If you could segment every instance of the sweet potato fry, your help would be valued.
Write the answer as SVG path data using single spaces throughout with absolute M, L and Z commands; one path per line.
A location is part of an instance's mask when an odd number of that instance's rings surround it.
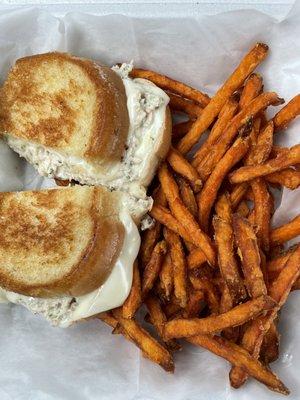
M 280 336 L 277 329 L 276 324 L 273 322 L 270 327 L 270 328 L 266 333 L 263 339 L 260 355 L 260 359 L 263 363 L 267 365 L 277 360 L 279 356 L 279 344 Z
M 167 349 L 160 344 L 145 330 L 133 319 L 129 319 L 123 318 L 122 314 L 122 310 L 118 309 L 114 309 L 112 312 L 114 316 L 130 338 L 142 351 L 145 356 L 162 367 L 164 369 L 169 372 L 174 372 L 174 363 L 171 355 Z
M 175 140 L 183 137 L 191 128 L 194 122 L 194 120 L 189 120 L 187 121 L 181 122 L 174 125 L 173 124 L 172 133 L 172 139 Z
M 242 267 L 245 279 L 245 283 L 249 294 L 253 298 L 266 294 L 267 290 L 264 280 L 263 274 L 260 267 L 261 261 L 259 249 L 257 243 L 256 236 L 250 223 L 244 218 L 234 213 L 233 218 L 233 227 L 235 238 L 235 240 L 239 250 L 239 254 L 242 262 Z
M 276 280 L 272 284 L 270 287 L 269 292 L 270 297 L 275 301 L 277 305 L 274 309 L 254 320 L 252 322 L 247 328 L 242 339 L 242 345 L 254 358 L 258 358 L 264 334 L 269 330 L 272 323 L 276 317 L 279 309 L 281 308 L 286 301 L 293 285 L 299 276 L 300 274 L 300 247 L 298 247 L 289 259 L 285 268 L 281 272 Z M 232 386 L 236 388 L 241 386 L 247 378 L 247 373 L 243 370 L 241 368 L 233 367 L 230 373 L 230 379 Z
M 158 277 L 162 264 L 163 258 L 167 251 L 166 242 L 162 240 L 155 245 L 153 252 L 149 261 L 144 270 L 142 280 L 142 295 L 145 297 L 152 288 L 155 282 Z
M 202 290 L 197 290 L 191 289 L 189 293 L 189 297 L 188 302 L 183 314 L 184 318 L 189 318 L 198 317 L 204 305 L 204 294 Z
M 188 269 L 194 269 L 202 265 L 206 262 L 206 257 L 202 251 L 203 250 L 197 249 L 195 249 L 191 251 L 187 258 L 187 263 Z
M 182 309 L 178 303 L 177 300 L 173 293 L 173 295 L 170 300 L 167 304 L 163 305 L 163 310 L 168 320 L 176 317 L 180 315 L 182 315 Z
M 184 179 L 181 178 L 178 180 L 179 184 L 180 194 L 183 202 L 186 207 L 193 216 L 195 218 L 197 217 L 198 213 L 198 209 L 197 204 L 194 193 L 190 186 Z
M 270 195 L 266 184 L 262 178 L 257 178 L 251 182 L 251 187 L 253 192 L 254 198 L 254 223 L 256 227 L 256 235 L 258 239 L 261 249 L 268 253 L 269 248 L 269 236 L 270 226 L 271 210 Z
M 244 108 L 247 105 L 256 97 L 260 94 L 263 88 L 263 84 L 261 76 L 255 73 L 254 73 L 249 76 L 249 77 L 245 83 L 244 87 L 241 94 L 239 105 L 240 109 Z
M 268 159 L 272 150 L 273 144 L 273 138 L 274 126 L 271 120 L 258 135 L 257 139 L 248 157 L 246 165 L 256 165 L 262 163 Z
M 203 107 L 204 107 L 208 104 L 210 100 L 209 96 L 196 89 L 193 88 L 183 83 L 170 78 L 164 75 L 159 74 L 159 73 L 147 70 L 139 69 L 133 69 L 130 74 L 134 78 L 142 78 L 147 79 L 151 81 L 164 90 L 168 90 L 181 96 L 194 101 L 198 103 Z
M 275 105 L 282 104 L 283 100 L 278 97 L 276 93 L 272 92 L 266 92 L 268 93 L 263 93 L 256 98 L 237 114 L 231 121 L 217 142 L 216 141 L 207 158 L 202 160 L 197 167 L 200 177 L 205 180 L 214 167 L 221 159 L 238 133 L 242 136 L 251 131 L 254 117 L 267 107 L 270 105 Z
M 229 223 L 231 223 L 232 219 L 232 210 L 230 197 L 228 193 L 225 193 L 219 197 L 215 207 L 216 213 L 218 217 Z
M 163 333 L 163 328 L 164 324 L 168 321 L 163 311 L 157 298 L 153 296 L 148 296 L 145 302 L 147 308 L 149 313 L 151 323 L 153 324 L 157 332 L 160 337 L 164 342 L 167 348 L 171 351 L 179 350 L 182 348 L 181 347 L 177 341 L 173 339 L 168 340 L 164 340 Z
M 236 209 L 235 213 L 245 218 L 246 218 L 250 215 L 251 211 L 246 201 L 244 200 L 240 202 L 240 203 Z
M 245 303 L 238 305 L 225 313 L 214 316 L 210 316 L 205 318 L 200 318 L 186 319 L 180 318 L 167 322 L 164 327 L 164 334 L 166 338 L 180 338 L 193 336 L 201 334 L 211 334 L 227 328 L 241 325 L 261 314 L 264 311 L 272 310 L 276 306 L 276 302 L 268 296 L 265 295 L 252 300 L 250 300 Z
M 242 167 L 235 171 L 230 174 L 230 182 L 234 184 L 251 180 L 255 178 L 267 175 L 284 169 L 290 166 L 300 163 L 300 145 L 294 145 L 289 151 L 289 152 L 278 156 L 274 159 L 272 159 L 263 164 L 254 166 L 248 166 Z
M 229 98 L 241 85 L 244 81 L 253 71 L 257 66 L 266 56 L 269 47 L 264 44 L 258 43 L 254 47 L 243 59 L 237 68 L 218 91 L 205 108 L 192 127 L 188 134 L 180 140 L 178 147 L 179 151 L 184 154 L 188 152 L 196 143 L 204 132 L 211 124 L 219 113 L 226 102 Z
M 99 319 L 104 322 L 108 325 L 112 327 L 112 328 L 116 328 L 118 324 L 118 321 L 115 319 L 110 311 L 106 312 L 103 312 L 96 315 L 95 318 Z
M 219 138 L 235 114 L 238 108 L 239 95 L 235 92 L 228 100 L 225 104 L 221 110 L 217 120 L 212 129 L 207 139 L 197 151 L 194 156 L 192 164 L 196 167 L 203 159 L 205 157 L 210 153 L 211 147 Z
M 160 283 L 165 295 L 166 299 L 169 299 L 174 286 L 173 271 L 173 266 L 171 260 L 170 254 L 167 254 L 164 259 L 159 276 L 160 278 Z
M 178 222 L 178 221 L 171 213 L 168 209 L 162 206 L 156 206 L 154 205 L 151 210 L 150 213 L 151 216 L 169 229 L 176 233 L 180 236 L 185 240 L 195 244 L 195 242 L 188 232 L 186 230 L 181 223 Z
M 140 252 L 139 253 L 140 262 L 140 266 L 143 270 L 149 261 L 153 252 L 153 250 L 158 241 L 160 237 L 161 231 L 161 225 L 157 220 L 152 227 L 143 232 L 142 236 Z
M 133 277 L 131 289 L 130 293 L 123 305 L 122 308 L 122 313 L 124 318 L 133 318 L 136 312 L 141 305 L 142 304 L 141 287 L 141 283 L 139 271 L 137 261 L 135 261 L 133 268 Z
M 270 243 L 273 244 L 280 244 L 292 239 L 300 235 L 300 215 L 299 215 L 286 224 L 283 225 L 274 229 L 270 232 Z
M 221 290 L 222 292 L 220 302 L 220 312 L 221 314 L 226 312 L 233 308 L 234 306 L 232 299 L 232 297 L 229 291 L 228 287 L 224 282 L 221 286 Z M 234 327 L 228 328 L 222 331 L 222 336 L 223 336 L 229 340 L 231 340 L 235 343 L 238 339 L 240 334 L 240 327 L 238 326 Z
M 296 244 L 298 245 L 292 246 L 288 249 L 275 257 L 267 262 L 266 268 L 270 280 L 273 280 L 278 277 L 279 273 L 285 268 L 286 264 L 290 257 L 292 253 L 296 250 L 299 245 L 300 244 Z
M 202 183 L 197 171 L 189 162 L 184 156 L 175 149 L 171 148 L 168 154 L 167 160 L 174 171 L 188 180 L 196 193 L 199 192 L 202 187 Z
M 276 131 L 282 130 L 287 128 L 288 125 L 299 115 L 300 115 L 300 94 L 299 94 L 292 99 L 275 115 L 273 119 Z
M 197 277 L 190 274 L 189 277 L 192 284 L 195 290 L 201 290 L 204 292 L 206 301 L 210 310 L 211 314 L 218 314 L 219 312 L 219 296 L 215 287 L 213 283 L 207 279 L 205 278 Z
M 185 339 L 194 345 L 202 347 L 225 359 L 234 365 L 239 367 L 248 374 L 267 386 L 269 389 L 282 394 L 289 394 L 289 391 L 276 375 L 258 361 L 251 357 L 248 352 L 241 347 L 225 339 L 218 336 L 199 335 Z
M 213 224 L 215 232 L 215 239 L 218 251 L 218 264 L 220 269 L 221 275 L 230 293 L 232 300 L 232 304 L 237 304 L 246 298 L 246 293 L 242 278 L 241 278 L 236 260 L 234 254 L 234 239 L 232 227 L 230 222 L 215 216 L 213 219 Z
M 166 165 L 164 163 L 159 171 L 159 179 L 164 192 L 167 198 L 170 207 L 172 212 L 178 221 L 180 221 L 185 227 L 185 228 L 189 233 L 192 238 L 192 243 L 201 248 L 201 249 L 206 256 L 209 263 L 213 266 L 215 263 L 215 252 L 214 248 L 210 239 L 200 228 L 198 224 L 192 215 L 184 205 L 179 196 L 179 189 L 174 179 L 170 173 Z
M 187 287 L 187 271 L 184 252 L 179 236 L 170 230 L 164 227 L 164 236 L 169 246 L 170 250 L 171 259 L 173 268 L 174 294 L 182 308 L 186 307 L 187 302 L 188 298 Z
M 170 99 L 169 106 L 171 110 L 176 112 L 183 113 L 187 114 L 190 118 L 197 118 L 202 113 L 203 109 L 202 107 L 194 102 L 177 95 L 167 92 L 168 95 Z
M 239 203 L 243 200 L 244 197 L 247 192 L 249 185 L 246 181 L 245 183 L 239 184 L 234 186 L 230 194 L 230 199 L 232 207 L 232 210 L 234 210 L 238 207 Z
M 265 178 L 269 183 L 286 187 L 287 188 L 293 190 L 297 189 L 300 185 L 300 171 L 294 170 L 292 167 L 285 169 L 271 174 L 266 176 Z
M 234 143 L 231 148 L 227 151 L 223 158 L 217 165 L 208 179 L 205 183 L 204 187 L 200 193 L 198 201 L 199 214 L 199 218 L 200 226 L 207 232 L 211 208 L 212 208 L 217 195 L 219 189 L 224 179 L 227 174 L 235 164 L 239 162 L 246 153 L 249 145 L 249 140 L 246 136 L 246 138 L 239 137 Z

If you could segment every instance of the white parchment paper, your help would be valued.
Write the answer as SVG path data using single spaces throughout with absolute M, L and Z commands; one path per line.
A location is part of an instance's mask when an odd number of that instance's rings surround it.
M 119 15 L 96 16 L 72 13 L 60 20 L 36 8 L 1 12 L 0 17 L 0 70 L 2 82 L 11 64 L 21 56 L 52 50 L 68 51 L 78 55 L 101 60 L 109 65 L 121 61 L 135 60 L 136 65 L 155 69 L 191 84 L 212 94 L 229 74 L 245 52 L 257 41 L 264 41 L 270 45 L 270 56 L 261 69 L 265 80 L 265 87 L 276 91 L 287 100 L 300 91 L 300 1 L 298 1 L 286 19 L 279 22 L 266 15 L 253 11 L 233 12 L 210 16 L 174 19 L 159 18 L 154 19 L 132 18 Z M 141 357 L 137 349 L 121 337 L 109 335 L 110 330 L 100 322 L 94 321 L 79 324 L 68 329 L 52 328 L 43 320 L 16 306 L 0 305 L 0 400 L 158 400 L 162 399 L 185 400 L 249 400 L 255 398 L 265 400 L 282 398 L 251 379 L 239 392 L 231 389 L 228 382 L 229 364 L 204 350 L 186 345 L 184 351 L 175 355 L 176 369 L 175 375 L 168 375 L 159 368 Z M 281 317 L 280 328 L 282 334 L 281 359 L 272 366 L 292 391 L 291 400 L 300 399 L 300 346 L 299 293 L 292 293 Z M 0 191 L 51 186 L 52 182 L 36 176 L 33 169 L 0 143 Z M 291 192 L 286 190 L 283 194 L 283 200 L 276 213 L 274 224 L 281 224 L 299 213 L 300 207 L 300 192 Z M 299 142 L 300 121 L 278 136 L 280 144 L 291 145 Z

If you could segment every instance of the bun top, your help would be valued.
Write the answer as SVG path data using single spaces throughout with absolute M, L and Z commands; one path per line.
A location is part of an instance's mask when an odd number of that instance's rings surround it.
M 34 297 L 54 297 L 66 295 L 79 296 L 90 292 L 100 287 L 111 271 L 120 253 L 124 241 L 125 229 L 120 217 L 124 202 L 123 195 L 119 192 L 111 192 L 101 187 L 76 186 L 67 188 L 9 193 L 0 193 L 0 287 L 7 290 Z
M 0 127 L 2 132 L 41 144 L 69 155 L 75 156 L 99 163 L 103 162 L 120 160 L 123 154 L 129 127 L 129 120 L 126 102 L 126 95 L 122 79 L 110 68 L 86 59 L 78 58 L 66 53 L 53 52 L 26 57 L 18 60 L 9 73 L 1 92 L 1 112 Z

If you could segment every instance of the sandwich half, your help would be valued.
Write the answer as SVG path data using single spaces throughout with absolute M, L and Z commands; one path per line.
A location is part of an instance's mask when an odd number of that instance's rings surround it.
M 132 279 L 132 268 L 139 249 L 140 239 L 137 227 L 128 210 L 127 202 L 128 194 L 120 192 L 111 192 L 101 187 L 78 186 L 37 191 L 0 193 L 0 296 L 1 300 L 23 305 L 34 313 L 41 314 L 54 325 L 65 327 L 76 321 L 119 306 L 124 302 L 129 293 Z
M 110 189 L 123 190 L 138 199 L 146 200 L 146 188 L 149 184 L 159 163 L 165 156 L 169 148 L 171 135 L 171 121 L 168 105 L 169 98 L 166 93 L 147 80 L 141 79 L 132 79 L 128 76 L 132 66 L 127 64 L 112 69 L 94 61 L 75 57 L 69 54 L 55 52 L 26 57 L 18 60 L 8 75 L 1 92 L 1 108 L 0 129 L 9 146 L 30 163 L 44 176 L 76 181 L 82 184 L 95 185 L 102 185 Z M 145 207 L 150 207 L 152 202 L 148 202 Z

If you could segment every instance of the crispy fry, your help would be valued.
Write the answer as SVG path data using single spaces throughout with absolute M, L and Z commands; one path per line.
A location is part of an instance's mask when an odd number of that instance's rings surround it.
M 267 386 L 272 390 L 284 394 L 289 394 L 289 391 L 276 375 L 258 361 L 251 357 L 248 352 L 241 347 L 225 339 L 218 336 L 199 335 L 185 339 L 194 345 L 202 347 L 227 360 L 232 364 L 241 368 L 248 374 Z
M 181 113 L 185 113 L 191 118 L 197 118 L 202 113 L 203 109 L 201 106 L 189 100 L 177 95 L 167 92 L 168 95 L 170 99 L 169 106 L 170 107 L 172 111 L 180 112 Z
M 189 318 L 198 317 L 203 307 L 204 294 L 202 290 L 197 290 L 191 289 L 193 290 L 190 290 L 188 302 L 183 314 L 184 318 Z
M 209 96 L 205 94 L 200 91 L 180 82 L 163 75 L 157 73 L 152 71 L 140 69 L 133 69 L 130 74 L 134 78 L 142 78 L 147 79 L 151 81 L 164 90 L 168 90 L 181 96 L 199 103 L 203 108 L 208 104 L 210 100 Z
M 239 271 L 237 263 L 234 254 L 234 239 L 232 227 L 230 222 L 215 216 L 213 220 L 213 224 L 215 232 L 215 239 L 218 251 L 218 263 L 222 277 L 227 286 L 231 296 L 233 304 L 237 304 L 246 297 L 246 293 L 244 285 L 241 277 Z
M 179 350 L 181 349 L 181 347 L 177 341 L 172 339 L 168 340 L 164 340 L 163 333 L 163 328 L 164 324 L 168 321 L 162 309 L 158 300 L 153 296 L 148 296 L 145 302 L 147 308 L 149 313 L 151 323 L 154 325 L 158 334 L 165 343 L 166 346 L 170 351 Z
M 167 159 L 173 170 L 177 173 L 181 175 L 189 181 L 193 188 L 195 192 L 201 191 L 200 190 L 202 186 L 202 182 L 197 171 L 189 162 L 184 156 L 175 149 L 171 148 L 168 155 Z
M 279 155 L 285 154 L 288 153 L 289 149 L 288 147 L 284 147 L 276 145 L 273 145 L 270 156 L 270 158 L 275 158 Z
M 219 312 L 219 296 L 217 292 L 215 287 L 212 282 L 205 278 L 197 277 L 193 275 L 190 274 L 189 278 L 195 290 L 201 290 L 203 291 L 205 295 L 205 299 L 212 314 L 218 314 Z
M 272 230 L 270 234 L 270 243 L 275 244 L 280 244 L 292 239 L 300 235 L 300 215 L 299 215 L 286 224 L 283 225 Z
M 236 209 L 235 213 L 243 217 L 247 218 L 251 212 L 249 207 L 246 201 L 244 200 L 240 202 L 240 203 Z
M 300 115 L 300 94 L 299 94 L 292 99 L 275 115 L 273 119 L 276 131 L 283 130 L 281 129 L 286 129 L 289 124 L 299 115 Z
M 297 189 L 300 185 L 300 171 L 295 170 L 291 167 L 268 175 L 265 178 L 268 182 L 277 185 L 283 186 L 289 189 L 293 190 Z
M 221 286 L 222 288 L 222 292 L 220 302 L 220 312 L 221 314 L 226 312 L 233 308 L 234 304 L 233 305 L 232 297 L 229 291 L 228 287 L 224 282 Z M 234 342 L 238 341 L 240 327 L 232 327 L 226 329 L 222 331 L 222 336 L 223 336 L 229 340 L 231 340 Z
M 207 232 L 211 208 L 212 208 L 217 195 L 219 189 L 224 179 L 227 174 L 236 163 L 246 154 L 249 144 L 249 139 L 245 138 L 239 137 L 232 146 L 226 153 L 222 160 L 218 164 L 206 182 L 199 196 L 198 202 L 200 226 Z
M 133 318 L 136 312 L 141 305 L 142 304 L 141 287 L 141 283 L 139 271 L 137 261 L 135 261 L 133 268 L 133 277 L 131 289 L 130 293 L 123 305 L 122 308 L 122 313 L 124 318 Z
M 261 261 L 259 249 L 257 243 L 256 236 L 250 223 L 244 218 L 234 213 L 233 218 L 233 227 L 235 238 L 235 240 L 239 250 L 239 254 L 242 262 L 242 267 L 245 279 L 245 282 L 249 295 L 254 298 L 266 294 L 267 290 L 264 280 L 263 274 L 260 267 Z
M 245 183 L 239 184 L 234 186 L 230 194 L 230 199 L 232 207 L 233 211 L 234 210 L 238 207 L 239 203 L 243 200 L 244 197 L 247 192 L 249 185 L 246 181 Z
M 263 339 L 260 355 L 260 359 L 263 363 L 267 365 L 277 360 L 279 356 L 279 344 L 280 336 L 277 329 L 276 324 L 273 322 L 270 327 L 270 328 L 266 333 Z
M 159 276 L 160 278 L 160 283 L 163 290 L 165 294 L 166 299 L 169 299 L 174 286 L 173 271 L 173 266 L 171 260 L 170 254 L 167 254 L 164 259 Z
M 167 251 L 166 242 L 162 240 L 162 241 L 156 244 L 150 259 L 144 270 L 142 280 L 142 295 L 145 297 L 152 288 L 159 274 L 162 264 L 163 258 Z
M 130 338 L 142 351 L 145 356 L 162 367 L 164 369 L 169 372 L 174 372 L 174 363 L 171 355 L 166 348 L 161 345 L 146 331 L 133 319 L 127 319 L 123 318 L 121 309 L 114 309 L 112 312 L 114 316 Z
M 237 68 L 217 92 L 210 102 L 204 109 L 187 135 L 180 140 L 178 148 L 181 153 L 185 154 L 194 146 L 201 136 L 214 120 L 219 113 L 226 102 L 229 98 L 241 85 L 244 81 L 253 71 L 257 66 L 266 56 L 269 47 L 264 44 L 258 43 L 254 47 L 243 59 Z
M 196 167 L 209 153 L 211 149 L 211 147 L 218 139 L 222 134 L 225 129 L 235 114 L 238 108 L 239 95 L 235 92 L 228 100 L 225 104 L 221 110 L 217 120 L 212 129 L 207 139 L 197 151 L 194 156 L 192 164 Z
M 154 205 L 151 210 L 150 213 L 151 216 L 169 229 L 176 233 L 183 238 L 183 239 L 192 243 L 194 243 L 193 239 L 182 225 L 176 219 L 167 208 L 160 206 L 156 206 Z
M 172 139 L 175 140 L 179 138 L 182 138 L 191 128 L 194 122 L 194 120 L 190 120 L 182 122 L 173 125 L 172 132 Z
M 270 160 L 263 164 L 254 166 L 248 166 L 242 167 L 235 171 L 230 174 L 230 182 L 234 184 L 251 180 L 255 178 L 267 175 L 284 169 L 295 164 L 300 163 L 300 145 L 294 145 L 289 151 L 289 152 L 278 156 L 274 159 Z
M 115 319 L 110 311 L 106 312 L 103 312 L 96 315 L 95 318 L 99 319 L 104 322 L 108 325 L 112 327 L 112 328 L 116 328 L 118 324 L 118 321 Z
M 160 237 L 161 231 L 161 225 L 157 220 L 152 227 L 143 232 L 141 243 L 140 254 L 139 252 L 140 262 L 141 260 L 140 265 L 143 270 L 150 260 L 152 254 L 155 246 L 157 243 Z
M 197 167 L 200 176 L 204 181 L 215 166 L 220 161 L 234 139 L 238 134 L 243 135 L 251 131 L 254 117 L 264 109 L 270 105 L 275 105 L 282 104 L 283 100 L 278 97 L 276 93 L 272 92 L 266 92 L 268 93 L 263 93 L 256 98 L 237 114 L 231 121 L 217 142 L 215 142 L 213 147 L 208 155 Z
M 187 258 L 187 263 L 188 269 L 194 269 L 202 265 L 206 262 L 206 257 L 202 251 L 203 250 L 197 249 L 195 249 L 191 251 Z
M 210 239 L 200 228 L 196 221 L 192 215 L 184 205 L 179 196 L 179 190 L 177 185 L 174 179 L 170 173 L 165 163 L 159 170 L 159 179 L 162 187 L 164 191 L 173 214 L 177 220 L 184 224 L 185 228 L 189 233 L 192 239 L 192 243 L 201 248 L 201 249 L 206 256 L 209 263 L 213 266 L 215 263 L 215 251 L 213 247 L 212 243 Z
M 300 247 L 298 247 L 289 259 L 285 268 L 281 272 L 276 280 L 272 284 L 270 287 L 269 292 L 270 297 L 276 302 L 277 306 L 271 311 L 255 320 L 247 327 L 242 340 L 242 345 L 254 358 L 258 358 L 264 334 L 270 329 L 271 324 L 277 316 L 278 311 L 286 301 L 287 298 L 293 285 L 299 276 L 300 272 Z M 247 373 L 240 368 L 233 367 L 230 373 L 230 379 L 232 386 L 236 388 L 241 386 L 247 378 Z
M 170 248 L 170 252 L 173 268 L 174 293 L 179 303 L 182 308 L 186 307 L 187 302 L 188 298 L 187 287 L 187 274 L 185 258 L 182 245 L 179 236 L 170 230 L 164 227 L 164 236 Z
M 218 217 L 229 223 L 231 223 L 232 217 L 232 211 L 230 197 L 228 193 L 225 193 L 219 197 L 215 207 L 216 213 Z
M 267 272 L 270 279 L 270 280 L 274 280 L 274 278 L 277 278 L 279 274 L 284 268 L 292 253 L 296 250 L 299 245 L 299 244 L 296 245 L 291 247 L 285 251 L 269 261 L 268 262 L 266 266 Z
M 263 131 L 259 133 L 256 142 L 250 152 L 246 165 L 256 165 L 262 163 L 268 159 L 272 150 L 273 144 L 273 138 L 274 126 L 272 120 L 264 127 Z
M 256 234 L 261 247 L 264 251 L 268 252 L 269 248 L 269 238 L 270 224 L 271 212 L 270 205 L 271 207 L 270 199 L 270 195 L 266 184 L 262 178 L 257 178 L 251 182 L 251 187 L 253 192 L 254 198 L 254 223 L 256 227 Z
M 214 316 L 203 318 L 184 319 L 180 318 L 167 322 L 164 327 L 164 334 L 166 338 L 180 338 L 193 336 L 201 334 L 211 334 L 227 328 L 241 325 L 261 314 L 264 311 L 272 310 L 275 306 L 276 302 L 268 296 L 265 295 L 252 300 L 250 300 L 245 303 L 238 305 L 225 313 Z
M 263 84 L 261 76 L 255 73 L 254 73 L 249 76 L 249 77 L 246 82 L 242 91 L 239 104 L 240 109 L 244 108 L 247 105 L 256 97 L 260 94 L 263 88 Z
M 198 213 L 198 209 L 197 204 L 194 193 L 193 192 L 190 186 L 185 180 L 180 178 L 179 181 L 180 194 L 183 202 L 186 207 L 193 216 L 195 218 L 197 217 Z
M 174 295 L 173 296 L 170 301 L 165 305 L 163 306 L 163 310 L 168 320 L 178 316 L 179 315 L 181 315 L 182 311 L 182 309 L 178 303 L 177 300 Z

